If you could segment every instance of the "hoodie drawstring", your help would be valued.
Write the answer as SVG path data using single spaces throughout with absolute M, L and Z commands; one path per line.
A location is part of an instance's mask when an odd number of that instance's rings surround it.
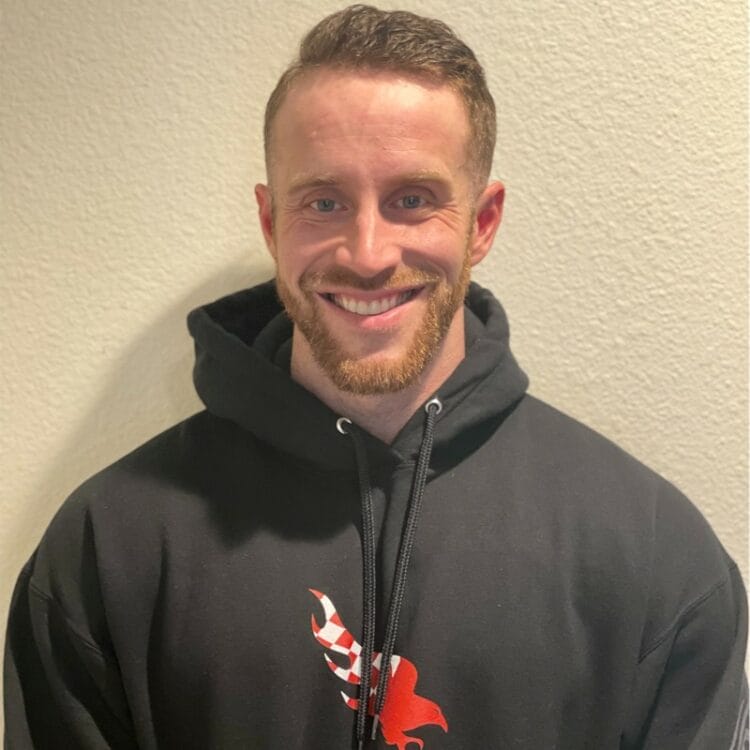
M 376 597 L 376 552 L 372 498 L 366 449 L 359 434 L 355 431 L 349 431 L 344 428 L 345 423 L 351 425 L 351 420 L 343 417 L 338 419 L 336 425 L 339 432 L 350 435 L 353 440 L 359 477 L 363 534 L 363 626 L 359 696 L 356 726 L 356 734 L 359 750 L 363 749 L 369 698 L 375 635 Z
M 390 672 L 390 663 L 395 645 L 404 593 L 409 561 L 415 538 L 417 525 L 422 504 L 433 443 L 435 419 L 442 410 L 442 404 L 438 398 L 433 398 L 425 405 L 426 417 L 423 435 L 414 474 L 407 512 L 401 535 L 380 662 L 380 674 L 374 704 L 374 716 L 370 739 L 375 740 L 381 712 L 385 704 Z M 361 437 L 356 430 L 346 430 L 344 424 L 351 424 L 351 420 L 342 417 L 335 423 L 339 432 L 350 435 L 353 441 L 359 478 L 363 533 L 363 628 L 359 695 L 356 728 L 356 736 L 359 750 L 363 750 L 366 740 L 365 730 L 369 703 L 375 632 L 376 604 L 376 554 L 372 498 L 366 450 Z

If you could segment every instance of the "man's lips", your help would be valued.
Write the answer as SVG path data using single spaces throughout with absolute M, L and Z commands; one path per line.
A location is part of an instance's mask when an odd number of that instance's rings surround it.
M 401 291 L 369 293 L 362 292 L 346 293 L 324 293 L 320 295 L 336 306 L 351 313 L 363 316 L 372 316 L 382 314 L 407 302 L 419 294 L 423 287 L 417 287 Z

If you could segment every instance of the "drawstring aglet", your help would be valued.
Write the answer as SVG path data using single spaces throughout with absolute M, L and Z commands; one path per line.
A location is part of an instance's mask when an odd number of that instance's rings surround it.
M 371 735 L 371 740 L 375 740 L 376 738 L 377 730 L 379 722 L 379 714 L 375 714 L 373 721 Z
M 360 739 L 358 742 L 358 750 L 364 750 L 364 744 L 365 740 L 364 739 Z

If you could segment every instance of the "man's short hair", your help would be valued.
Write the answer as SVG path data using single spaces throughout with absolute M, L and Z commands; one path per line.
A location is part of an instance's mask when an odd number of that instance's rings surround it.
M 453 86 L 465 104 L 472 140 L 467 144 L 469 163 L 475 181 L 483 187 L 490 175 L 496 135 L 496 120 L 495 105 L 486 83 L 484 71 L 472 50 L 443 22 L 404 11 L 384 11 L 368 5 L 355 4 L 326 17 L 311 29 L 301 42 L 298 56 L 282 74 L 266 105 L 264 132 L 266 165 L 270 174 L 271 132 L 274 118 L 294 82 L 304 74 L 320 68 L 371 71 L 390 71 Z

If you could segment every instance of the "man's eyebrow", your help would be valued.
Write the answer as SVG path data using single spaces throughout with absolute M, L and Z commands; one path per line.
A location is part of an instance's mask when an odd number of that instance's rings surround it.
M 294 177 L 290 182 L 289 191 L 291 193 L 313 188 L 330 186 L 338 184 L 339 180 L 334 176 L 330 174 L 302 174 Z
M 340 184 L 340 179 L 331 174 L 314 174 L 308 173 L 295 176 L 290 182 L 289 193 L 293 193 L 314 188 L 335 186 Z M 388 183 L 394 186 L 409 184 L 414 184 L 430 182 L 447 183 L 450 179 L 440 171 L 424 169 L 396 175 L 389 178 Z
M 397 184 L 408 183 L 439 182 L 444 183 L 449 181 L 446 175 L 442 172 L 431 170 L 419 170 L 399 175 L 393 178 L 392 182 Z

